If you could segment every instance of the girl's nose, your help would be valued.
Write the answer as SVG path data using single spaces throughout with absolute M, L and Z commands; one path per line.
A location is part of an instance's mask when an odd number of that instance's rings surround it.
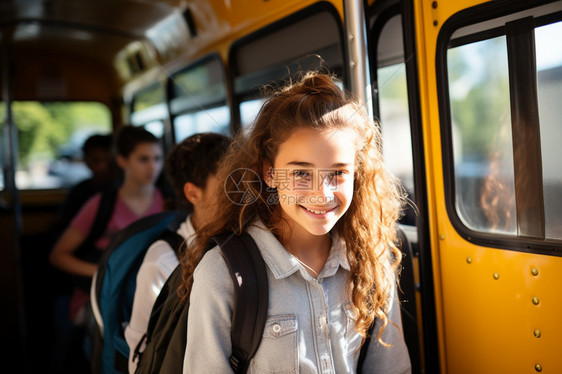
M 319 195 L 324 196 L 328 198 L 333 197 L 334 187 L 333 181 L 331 177 L 330 179 L 330 174 L 326 173 L 319 172 L 318 174 L 316 186 L 316 191 Z
M 155 171 L 159 169 L 160 165 L 160 161 L 156 160 L 153 160 L 153 161 L 149 163 L 151 171 Z

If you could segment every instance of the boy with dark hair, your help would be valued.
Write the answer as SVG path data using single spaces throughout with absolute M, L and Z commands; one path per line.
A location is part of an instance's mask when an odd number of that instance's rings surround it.
M 226 136 L 215 133 L 200 133 L 191 136 L 175 146 L 168 155 L 166 163 L 166 169 L 180 206 L 190 209 L 191 213 L 176 231 L 189 243 L 194 239 L 196 230 L 211 220 L 217 186 L 215 174 L 219 163 L 231 142 Z M 125 337 L 130 348 L 129 365 L 129 372 L 134 373 L 137 363 L 133 360 L 135 350 L 143 335 L 147 331 L 148 323 L 152 308 L 160 290 L 171 273 L 179 263 L 175 250 L 164 240 L 158 240 L 148 249 L 137 275 L 137 282 L 130 322 L 125 331 Z
M 68 193 L 59 212 L 54 234 L 59 235 L 66 228 L 70 221 L 80 209 L 85 202 L 95 194 L 115 182 L 116 174 L 113 169 L 113 157 L 112 146 L 113 142 L 111 134 L 94 134 L 85 141 L 82 147 L 83 160 L 86 166 L 90 169 L 92 176 L 71 188 Z
M 85 141 L 82 147 L 83 160 L 88 167 L 92 172 L 92 178 L 103 178 L 106 174 L 112 158 L 112 136 L 109 134 L 101 135 L 103 134 L 94 134 Z

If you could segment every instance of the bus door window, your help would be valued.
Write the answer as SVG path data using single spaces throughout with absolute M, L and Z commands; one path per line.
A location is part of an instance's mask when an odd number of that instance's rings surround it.
M 523 13 L 501 20 L 494 20 L 456 30 L 452 34 L 446 50 L 447 86 L 449 105 L 449 138 L 454 176 L 449 182 L 454 188 L 452 208 L 459 220 L 456 228 L 472 238 L 477 237 L 464 228 L 486 234 L 498 234 L 521 238 L 532 238 L 540 240 L 562 240 L 562 171 L 559 152 L 562 129 L 559 119 L 562 115 L 562 109 L 558 103 L 562 88 L 562 43 L 559 36 L 562 31 L 562 22 L 550 15 L 541 16 L 540 9 L 537 14 Z
M 562 41 L 560 37 L 562 33 L 562 21 L 535 28 L 535 35 L 537 74 L 538 104 L 540 122 L 541 154 L 543 173 L 543 191 L 545 203 L 545 235 L 547 239 L 555 239 L 562 240 L 562 165 L 560 151 L 560 142 L 562 138 L 562 124 L 560 120 L 562 116 L 562 108 L 559 101 L 562 96 Z
M 401 182 L 407 193 L 410 200 L 415 202 L 414 189 L 413 164 L 408 98 L 402 39 L 402 31 L 401 16 L 397 14 L 389 18 L 378 35 L 374 35 L 377 41 L 376 46 L 377 69 L 376 69 L 374 101 L 375 118 L 379 120 L 383 137 L 383 150 L 385 163 L 389 169 Z M 407 206 L 401 220 L 402 224 L 415 226 L 415 209 L 411 206 Z
M 450 93 L 451 119 L 456 195 L 456 209 L 464 224 L 474 230 L 516 234 L 516 228 L 514 170 L 511 125 L 508 61 L 505 35 L 448 49 L 448 73 Z
M 420 260 L 420 252 L 419 233 L 422 229 L 416 226 L 418 211 L 415 204 L 414 166 L 410 108 L 406 69 L 402 19 L 399 4 L 377 6 L 377 2 L 368 10 L 371 23 L 368 41 L 369 58 L 371 66 L 371 84 L 373 115 L 382 132 L 382 142 L 384 161 L 387 167 L 400 181 L 407 195 L 408 200 L 404 207 L 403 214 L 399 221 L 401 231 L 407 240 L 407 244 L 401 247 L 403 252 L 400 299 L 403 301 L 402 316 L 405 340 L 409 350 L 413 373 L 422 373 L 425 367 L 424 346 L 422 342 L 423 335 L 430 336 L 428 332 L 420 333 L 427 327 L 422 318 L 422 296 L 430 300 L 429 294 L 421 294 L 428 289 L 421 270 L 424 267 Z

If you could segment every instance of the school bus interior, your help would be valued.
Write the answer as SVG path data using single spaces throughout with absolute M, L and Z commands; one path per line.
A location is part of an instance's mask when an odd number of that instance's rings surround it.
M 338 2 L 311 1 L 301 9 L 289 0 L 284 15 L 272 16 L 243 32 L 245 14 L 225 1 L 143 0 L 39 0 L 29 1 L 7 0 L 0 3 L 0 75 L 2 128 L 1 145 L 3 173 L 0 177 L 0 263 L 3 333 L 13 342 L 4 353 L 24 365 L 21 372 L 37 372 L 50 357 L 49 338 L 52 334 L 52 305 L 58 289 L 64 288 L 65 278 L 50 267 L 47 258 L 57 234 L 52 231 L 58 210 L 70 186 L 88 173 L 80 159 L 80 145 L 91 132 L 110 133 L 124 124 L 143 126 L 163 139 L 165 150 L 193 133 L 204 130 L 231 134 L 249 129 L 262 101 L 261 85 L 277 81 L 299 70 L 322 65 L 337 75 L 342 87 L 350 87 L 350 66 L 347 55 L 348 46 Z M 392 92 L 406 93 L 405 54 L 402 45 L 399 1 L 382 1 L 367 18 L 372 29 L 368 31 L 377 59 L 373 64 L 371 74 L 375 116 L 381 119 L 389 160 L 399 161 L 390 168 L 402 179 L 413 200 L 412 144 L 410 140 L 407 96 L 391 97 Z M 419 305 L 415 293 L 417 234 L 413 215 L 408 215 L 404 226 L 409 278 L 403 288 L 410 291 L 408 310 L 412 345 L 419 341 L 416 322 Z M 56 120 L 64 115 L 73 117 L 72 124 Z M 218 14 L 232 22 L 219 22 Z M 269 2 L 256 2 L 265 8 Z
M 75 159 L 85 135 L 84 130 L 109 133 L 122 124 L 127 113 L 125 85 L 149 72 L 149 77 L 134 83 L 139 86 L 162 72 L 156 71 L 150 76 L 150 71 L 183 53 L 190 31 L 186 21 L 189 17 L 181 1 L 115 1 L 26 1 L 8 0 L 0 3 L 1 72 L 0 79 L 2 103 L 2 175 L 0 181 L 1 300 L 3 336 L 10 342 L 5 353 L 10 362 L 25 363 L 20 372 L 35 372 L 50 359 L 52 289 L 61 281 L 48 265 L 47 257 L 54 240 L 49 230 L 68 187 L 88 171 Z M 50 122 L 56 112 L 78 112 L 77 105 L 83 114 L 79 121 L 81 125 L 61 127 Z M 74 134 L 65 144 L 60 144 L 60 134 Z M 24 352 L 34 352 L 32 362 L 23 360 Z M 18 128 L 14 127 L 12 118 L 5 118 L 8 114 L 18 119 Z M 51 152 L 50 143 L 57 144 L 56 152 Z M 7 103 L 13 103 L 12 112 L 6 110 Z

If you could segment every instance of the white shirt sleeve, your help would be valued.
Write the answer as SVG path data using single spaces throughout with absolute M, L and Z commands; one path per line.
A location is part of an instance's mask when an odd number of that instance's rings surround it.
M 160 240 L 150 246 L 141 265 L 137 274 L 136 282 L 136 286 L 132 310 L 131 319 L 125 330 L 124 335 L 130 350 L 129 359 L 129 373 L 135 373 L 137 362 L 132 361 L 136 347 L 147 330 L 149 318 L 155 301 L 161 289 L 169 276 L 179 263 L 174 251 L 166 241 Z
M 234 286 L 228 268 L 217 247 L 206 253 L 194 272 L 194 281 L 190 296 L 190 306 L 188 320 L 187 343 L 184 359 L 183 373 L 232 373 L 229 361 L 231 350 L 231 324 L 234 293 Z

